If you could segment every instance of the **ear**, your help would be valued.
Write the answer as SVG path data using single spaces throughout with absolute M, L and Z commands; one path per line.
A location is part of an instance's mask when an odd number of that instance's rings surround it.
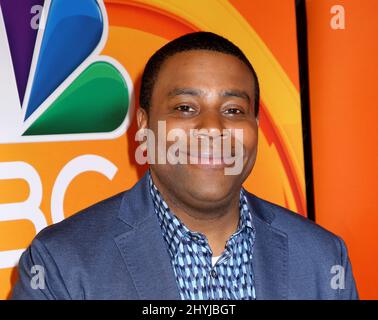
M 139 131 L 141 129 L 149 128 L 148 127 L 148 115 L 145 109 L 140 107 L 137 111 L 137 123 Z

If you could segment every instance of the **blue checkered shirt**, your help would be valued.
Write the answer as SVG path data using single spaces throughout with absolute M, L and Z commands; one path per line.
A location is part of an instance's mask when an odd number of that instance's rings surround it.
M 255 230 L 252 223 L 252 218 L 243 189 L 240 193 L 240 217 L 238 229 L 226 243 L 225 249 L 213 267 L 212 260 L 212 252 L 206 237 L 201 233 L 190 231 L 171 211 L 153 182 L 149 173 L 149 181 L 150 191 L 154 205 L 171 260 L 182 300 L 247 300 L 256 299 L 252 266 L 252 256 L 255 239 Z

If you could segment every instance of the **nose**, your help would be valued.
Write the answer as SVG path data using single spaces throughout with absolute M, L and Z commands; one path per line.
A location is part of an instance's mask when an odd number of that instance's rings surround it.
M 197 124 L 198 134 L 198 138 L 204 137 L 206 136 L 210 136 L 214 138 L 221 136 L 223 138 L 224 134 L 223 129 L 225 129 L 222 118 L 221 114 L 215 110 L 209 110 L 205 112 L 203 112 L 200 116 L 200 120 Z

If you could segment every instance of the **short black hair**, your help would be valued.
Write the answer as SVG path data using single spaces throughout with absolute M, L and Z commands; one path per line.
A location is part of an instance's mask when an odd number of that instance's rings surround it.
M 243 52 L 235 44 L 221 36 L 210 32 L 194 32 L 182 36 L 173 40 L 162 47 L 151 56 L 146 65 L 142 76 L 140 94 L 139 100 L 140 106 L 148 112 L 150 106 L 153 89 L 161 67 L 167 59 L 177 53 L 195 50 L 208 50 L 231 55 L 234 56 L 240 60 L 248 67 L 252 74 L 254 79 L 255 98 L 254 103 L 255 116 L 257 117 L 259 112 L 259 102 L 260 92 L 258 78 L 252 65 Z

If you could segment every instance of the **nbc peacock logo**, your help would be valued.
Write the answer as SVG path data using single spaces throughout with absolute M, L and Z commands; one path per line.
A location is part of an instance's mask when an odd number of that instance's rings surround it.
M 109 182 L 108 187 L 114 194 L 124 187 L 123 182 L 128 175 L 120 169 L 124 164 L 124 153 L 99 149 L 99 145 L 104 145 L 101 140 L 107 140 L 114 145 L 120 144 L 117 138 L 125 133 L 130 123 L 133 109 L 133 86 L 129 75 L 122 65 L 112 58 L 100 54 L 108 38 L 108 22 L 104 1 L 98 0 L 0 0 L 0 149 L 0 217 L 0 224 L 7 233 L 0 232 L 0 270 L 15 267 L 29 239 L 25 234 L 37 233 L 49 224 L 61 221 L 66 217 L 65 206 L 66 192 L 77 176 L 87 172 L 95 172 L 105 177 Z M 90 191 L 93 196 L 90 203 L 101 200 L 101 195 L 94 186 L 98 176 L 91 182 L 81 182 L 80 188 Z M 97 140 L 89 150 L 84 140 Z M 0 271 L 0 284 L 7 278 Z M 79 144 L 63 142 L 83 141 Z M 26 241 L 20 245 L 20 239 Z M 31 225 L 35 230 L 30 232 Z
M 18 1 L 0 0 L 0 143 L 89 140 L 113 139 L 122 135 L 127 129 L 131 120 L 133 104 L 133 86 L 129 75 L 122 65 L 112 58 L 100 55 L 108 37 L 108 22 L 104 3 L 100 0 L 28 0 Z M 35 6 L 41 8 L 38 25 L 35 29 L 30 14 Z

